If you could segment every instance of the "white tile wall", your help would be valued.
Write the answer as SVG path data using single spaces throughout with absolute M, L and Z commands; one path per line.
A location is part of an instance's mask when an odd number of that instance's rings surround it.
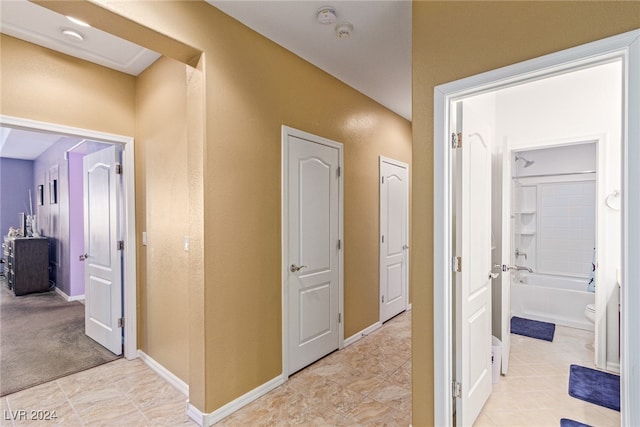
M 537 209 L 538 222 L 537 227 L 537 272 L 585 277 L 589 276 L 595 242 L 595 181 L 579 181 L 577 182 L 567 182 L 545 183 L 538 184 Z

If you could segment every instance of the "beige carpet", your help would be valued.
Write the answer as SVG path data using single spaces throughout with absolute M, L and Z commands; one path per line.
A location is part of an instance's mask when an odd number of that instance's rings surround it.
M 8 394 L 103 364 L 119 358 L 84 334 L 84 305 L 78 302 L 67 302 L 55 292 L 32 294 L 17 297 L 8 289 L 5 278 L 0 278 L 0 397 Z

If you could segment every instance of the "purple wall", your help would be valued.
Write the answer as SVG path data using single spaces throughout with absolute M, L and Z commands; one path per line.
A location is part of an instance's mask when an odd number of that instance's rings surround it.
M 34 188 L 34 162 L 29 160 L 24 160 L 4 158 L 0 158 L 0 234 L 3 236 L 7 235 L 10 226 L 17 228 L 19 227 L 19 212 L 29 213 L 29 190 L 31 188 L 33 209 L 36 213 L 35 191 Z

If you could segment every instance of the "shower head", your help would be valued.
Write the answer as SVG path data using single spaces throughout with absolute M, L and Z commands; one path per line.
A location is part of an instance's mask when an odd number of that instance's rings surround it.
M 521 160 L 524 161 L 524 166 L 522 167 L 526 168 L 530 166 L 535 163 L 535 161 L 529 160 L 526 159 L 526 158 L 519 156 L 515 156 L 515 161 Z

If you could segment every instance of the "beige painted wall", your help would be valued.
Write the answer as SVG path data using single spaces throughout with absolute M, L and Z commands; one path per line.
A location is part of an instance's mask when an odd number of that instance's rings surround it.
M 134 106 L 134 94 L 135 78 L 131 76 L 37 46 L 2 34 L 0 40 L 1 79 L 0 84 L 0 114 L 123 135 L 133 135 L 135 127 Z
M 413 5 L 413 204 L 412 239 L 413 244 L 411 277 L 413 284 L 413 426 L 433 425 L 433 243 L 433 92 L 434 86 L 631 30 L 640 28 L 640 2 L 425 2 L 415 1 Z M 451 22 L 460 31 L 452 31 Z
M 189 235 L 189 211 L 188 170 L 186 65 L 166 57 L 162 57 L 137 77 L 136 85 L 136 159 L 140 159 L 137 170 L 137 178 L 146 184 L 137 193 L 138 206 L 137 215 L 138 234 L 147 231 L 148 246 L 139 246 L 139 274 L 145 278 L 140 281 L 139 319 L 141 328 L 138 343 L 142 350 L 185 382 L 189 380 L 188 260 L 189 253 L 183 250 L 183 237 Z
M 147 31 L 138 31 L 142 26 L 167 36 L 204 53 L 201 66 L 204 91 L 203 203 L 204 209 L 204 288 L 190 287 L 194 293 L 200 292 L 204 306 L 204 345 L 197 354 L 204 354 L 205 386 L 203 404 L 199 404 L 200 392 L 189 394 L 200 410 L 210 412 L 280 374 L 281 370 L 281 150 L 281 124 L 286 125 L 342 142 L 345 146 L 345 337 L 349 336 L 378 321 L 378 156 L 383 155 L 411 164 L 411 132 L 410 123 L 203 2 L 130 2 L 102 0 L 97 3 L 41 2 L 45 6 L 76 15 L 95 25 L 146 46 L 151 45 L 168 56 L 179 57 L 162 49 Z M 134 22 L 137 27 L 130 31 L 122 16 Z M 192 368 L 199 363 L 191 351 Z M 192 337 L 192 351 L 199 339 Z M 189 300 L 199 297 L 191 293 Z

